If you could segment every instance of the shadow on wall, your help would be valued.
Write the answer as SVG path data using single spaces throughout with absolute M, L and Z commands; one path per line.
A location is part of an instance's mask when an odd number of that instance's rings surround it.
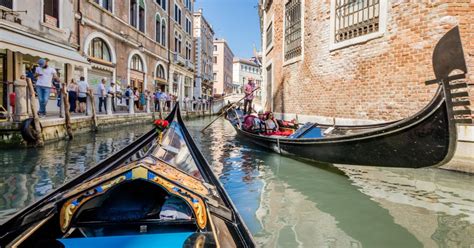
M 273 105 L 273 111 L 276 112 L 284 113 L 286 112 L 285 105 L 285 93 L 284 89 L 285 85 L 285 75 L 283 75 L 281 80 L 278 85 L 278 87 L 273 95 L 273 100 L 274 98 Z

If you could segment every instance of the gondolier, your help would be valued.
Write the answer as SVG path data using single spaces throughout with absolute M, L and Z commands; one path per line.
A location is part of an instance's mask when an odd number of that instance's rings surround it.
M 249 78 L 248 82 L 245 86 L 244 92 L 246 96 L 244 100 L 244 114 L 250 114 L 252 111 L 252 103 L 254 96 L 255 85 L 254 80 L 253 78 Z

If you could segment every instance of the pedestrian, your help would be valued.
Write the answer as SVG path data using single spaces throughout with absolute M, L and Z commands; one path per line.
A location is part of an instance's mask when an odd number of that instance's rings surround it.
M 128 85 L 125 91 L 124 96 L 125 94 L 126 104 L 129 108 L 130 106 L 130 99 L 132 98 L 132 94 L 133 92 L 130 85 Z
M 254 93 L 255 87 L 254 80 L 251 78 L 249 78 L 248 82 L 245 86 L 244 93 L 245 93 L 244 106 L 244 114 L 251 114 L 252 110 L 252 102 L 254 97 Z
M 53 78 L 53 85 L 56 93 L 57 103 L 57 107 L 60 108 L 61 108 L 62 91 L 61 90 L 62 87 L 60 82 L 58 78 Z M 60 76 L 58 72 L 58 77 Z
M 102 107 L 103 105 L 105 112 L 107 109 L 107 102 L 106 104 L 107 93 L 105 85 L 106 85 L 106 78 L 102 78 L 100 83 L 97 88 L 97 93 L 99 100 L 99 113 L 102 113 Z
M 134 87 L 133 91 L 133 95 L 134 105 L 137 111 L 138 110 L 140 109 L 140 94 L 137 87 Z
M 15 114 L 15 106 L 16 98 L 16 94 L 14 91 L 9 94 L 9 98 L 10 104 L 9 102 L 11 109 L 11 113 Z
M 78 83 L 78 93 L 79 109 L 79 113 L 85 113 L 86 109 L 87 97 L 87 93 L 89 89 L 89 85 L 88 83 L 82 75 L 80 78 L 80 80 Z
M 76 112 L 76 107 L 77 109 L 76 103 L 78 94 L 78 85 L 75 80 L 76 79 L 71 79 L 71 81 L 67 88 L 69 101 L 70 107 L 69 111 L 72 112 Z
M 108 92 L 108 94 L 111 98 L 111 103 L 112 111 L 115 112 L 116 112 L 115 106 L 116 96 L 117 95 L 116 93 L 117 91 L 115 83 L 112 81 L 110 84 L 110 85 L 107 92 Z
M 36 88 L 38 96 L 39 104 L 39 110 L 38 114 L 42 117 L 46 117 L 46 107 L 49 99 L 50 93 L 52 86 L 53 79 L 57 79 L 57 71 L 53 68 L 48 66 L 48 61 L 44 59 L 39 59 L 38 64 L 39 65 L 36 69 L 35 73 L 35 77 L 37 78 Z
M 146 100 L 148 96 L 148 92 L 146 89 L 144 93 L 143 91 L 139 93 L 140 109 L 141 110 L 143 110 L 145 105 L 146 105 Z
M 157 89 L 157 91 L 156 91 L 154 96 L 155 98 L 155 112 L 159 111 L 160 109 L 160 102 L 162 95 L 161 89 Z

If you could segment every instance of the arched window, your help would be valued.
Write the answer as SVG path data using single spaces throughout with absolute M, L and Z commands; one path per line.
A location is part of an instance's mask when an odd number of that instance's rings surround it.
M 164 46 L 166 46 L 167 42 L 166 41 L 166 37 L 167 31 L 166 22 L 164 18 L 163 18 L 161 22 L 161 37 L 162 39 L 161 44 Z
M 165 71 L 163 66 L 162 65 L 158 65 L 156 69 L 156 77 L 162 79 L 166 79 Z
M 89 45 L 88 56 L 94 58 L 109 62 L 112 62 L 110 49 L 103 39 L 99 38 L 94 38 Z
M 140 56 L 136 54 L 132 56 L 132 58 L 130 68 L 137 71 L 143 72 L 143 62 Z
M 145 32 L 145 1 L 143 0 L 130 0 L 130 24 L 141 31 L 141 32 Z
M 162 9 L 165 10 L 167 9 L 167 0 L 156 0 L 156 3 L 161 6 Z
M 159 14 L 157 12 L 155 19 L 155 40 L 156 42 L 160 43 L 162 42 L 161 37 L 161 18 Z

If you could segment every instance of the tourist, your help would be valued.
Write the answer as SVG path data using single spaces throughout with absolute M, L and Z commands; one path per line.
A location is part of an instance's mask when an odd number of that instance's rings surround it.
M 148 96 L 148 92 L 146 89 L 144 93 L 143 91 L 139 93 L 140 109 L 141 110 L 145 109 L 144 108 L 145 105 L 146 107 L 146 103 Z
M 80 80 L 78 83 L 78 93 L 79 109 L 79 113 L 84 113 L 86 112 L 87 94 L 87 93 L 89 89 L 89 85 L 88 83 L 82 75 L 80 78 Z
M 70 106 L 69 111 L 72 112 L 76 112 L 76 103 L 78 94 L 78 85 L 75 80 L 76 79 L 71 79 L 71 81 L 67 88 L 69 101 Z
M 156 93 L 154 94 L 155 100 L 155 112 L 160 111 L 160 101 L 162 97 L 162 94 L 161 89 L 157 89 Z
M 126 104 L 129 108 L 130 106 L 130 100 L 132 97 L 133 92 L 130 85 L 128 85 L 126 89 L 124 94 L 125 94 Z
M 265 124 L 266 128 L 266 133 L 269 134 L 274 133 L 279 131 L 279 126 L 272 112 L 268 112 L 266 116 Z
M 250 114 L 252 111 L 252 103 L 254 96 L 255 87 L 254 80 L 251 78 L 249 78 L 248 82 L 245 86 L 244 93 L 245 93 L 244 106 L 244 114 Z
M 137 87 L 134 87 L 133 92 L 133 98 L 135 109 L 138 110 L 140 109 L 140 104 L 139 106 L 140 100 L 140 94 Z
M 108 94 L 111 98 L 111 103 L 112 111 L 114 112 L 116 111 L 115 107 L 116 95 L 117 90 L 114 82 L 112 81 L 110 84 L 110 85 L 107 91 Z
M 164 98 L 166 102 L 167 110 L 170 111 L 171 109 L 171 105 L 172 95 L 170 94 L 166 94 L 165 93 Z
M 261 133 L 266 131 L 265 118 L 264 112 L 261 109 L 258 113 L 258 118 L 256 118 L 254 119 L 253 128 L 253 132 L 257 133 Z
M 38 62 L 38 66 L 35 72 L 35 76 L 37 79 L 36 88 L 38 96 L 39 104 L 39 113 L 40 117 L 46 116 L 46 108 L 50 94 L 50 89 L 51 91 L 53 79 L 57 79 L 57 71 L 53 68 L 48 66 L 48 62 L 44 59 L 40 59 Z
M 101 83 L 98 85 L 97 92 L 99 99 L 99 113 L 103 112 L 102 111 L 102 106 L 104 106 L 104 110 L 107 111 L 107 102 L 106 104 L 107 93 L 105 85 L 106 85 L 106 78 L 102 78 Z

